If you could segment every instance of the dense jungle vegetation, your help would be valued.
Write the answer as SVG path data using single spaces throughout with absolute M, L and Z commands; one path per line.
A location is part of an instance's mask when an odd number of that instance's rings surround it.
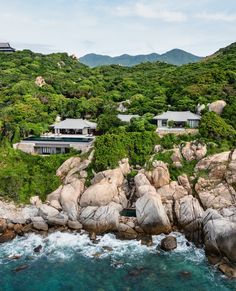
M 10 149 L 11 144 L 30 134 L 38 135 L 48 129 L 58 114 L 63 118 L 87 118 L 98 123 L 98 127 L 103 135 L 97 139 L 96 146 L 104 149 L 96 151 L 95 160 L 95 165 L 97 169 L 107 166 L 114 166 L 118 158 L 125 153 L 133 162 L 142 164 L 150 153 L 150 149 L 156 142 L 152 132 L 155 127 L 151 121 L 153 116 L 166 110 L 190 110 L 194 113 L 198 104 L 207 104 L 220 99 L 225 100 L 227 104 L 221 117 L 214 114 L 205 113 L 200 129 L 201 137 L 212 139 L 218 144 L 227 143 L 229 148 L 235 141 L 236 119 L 236 42 L 197 63 L 185 65 L 179 67 L 163 63 L 144 63 L 131 68 L 115 65 L 98 67 L 93 69 L 87 67 L 74 58 L 64 53 L 44 55 L 25 50 L 10 54 L 0 53 L 0 140 L 1 144 L 0 155 L 1 162 L 0 177 L 0 196 L 8 197 L 13 196 L 19 201 L 25 201 L 29 196 L 37 194 L 42 196 L 51 191 L 58 182 L 53 175 L 58 165 L 65 157 L 52 157 L 44 158 L 28 156 Z M 129 125 L 122 124 L 117 118 L 117 105 L 122 101 L 130 114 L 140 114 L 142 118 L 134 121 Z M 41 87 L 34 84 L 37 76 L 42 76 L 47 84 Z M 109 152 L 110 156 L 106 147 L 101 145 L 105 143 L 111 148 L 118 149 Z M 8 187 L 6 177 L 11 181 L 12 190 Z M 38 179 L 43 175 L 44 179 Z M 140 148 L 143 143 L 144 147 Z

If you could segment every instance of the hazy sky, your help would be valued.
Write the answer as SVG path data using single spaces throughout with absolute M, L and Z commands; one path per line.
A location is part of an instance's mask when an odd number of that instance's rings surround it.
M 0 0 L 0 41 L 8 41 L 18 49 L 28 48 L 34 51 L 46 53 L 64 51 L 81 56 L 87 53 L 93 52 L 101 54 L 117 55 L 125 53 L 136 54 L 155 52 L 162 53 L 174 48 L 180 48 L 202 56 L 208 55 L 225 46 L 236 41 L 236 0 L 40 0 Z

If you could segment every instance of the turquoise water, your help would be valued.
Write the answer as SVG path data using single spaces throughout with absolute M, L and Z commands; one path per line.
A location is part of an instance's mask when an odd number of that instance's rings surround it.
M 104 235 L 97 244 L 93 244 L 86 234 L 71 234 L 58 232 L 50 235 L 46 238 L 33 234 L 26 237 L 21 237 L 0 246 L 0 291 L 11 290 L 17 291 L 54 290 L 134 290 L 214 290 L 236 290 L 236 281 L 225 278 L 206 262 L 203 250 L 198 249 L 192 245 L 187 246 L 185 238 L 177 232 L 178 248 L 169 254 L 156 249 L 163 236 L 154 236 L 154 246 L 150 247 L 143 246 L 137 241 L 119 241 L 111 234 Z M 43 250 L 39 253 L 35 253 L 34 248 L 41 244 Z M 18 260 L 8 258 L 15 255 L 20 256 Z

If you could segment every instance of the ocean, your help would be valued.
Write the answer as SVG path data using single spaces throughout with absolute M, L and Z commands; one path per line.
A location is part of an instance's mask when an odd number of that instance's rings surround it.
M 82 291 L 93 290 L 100 291 L 135 290 L 139 291 L 160 290 L 210 290 L 236 290 L 236 280 L 231 280 L 225 277 L 213 267 L 208 264 L 202 249 L 196 248 L 193 244 L 189 245 L 183 235 L 179 233 L 171 233 L 177 237 L 178 248 L 171 252 L 163 252 L 158 246 L 165 235 L 153 236 L 153 246 L 148 247 L 135 240 L 124 241 L 116 239 L 113 234 L 107 234 L 98 237 L 98 243 L 92 243 L 86 233 L 65 233 L 57 232 L 45 237 L 35 234 L 30 234 L 24 237 L 18 237 L 11 242 L 0 245 L 0 291 L 32 291 L 77 290 Z M 39 245 L 43 246 L 40 252 L 35 252 L 34 249 Z

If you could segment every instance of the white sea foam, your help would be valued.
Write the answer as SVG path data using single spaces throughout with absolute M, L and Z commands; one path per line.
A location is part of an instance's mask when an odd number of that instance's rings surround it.
M 15 255 L 19 255 L 26 258 L 28 257 L 32 260 L 36 260 L 42 256 L 46 256 L 50 260 L 59 260 L 57 259 L 65 260 L 69 259 L 76 254 L 80 254 L 86 257 L 101 259 L 109 257 L 112 263 L 128 256 L 132 260 L 139 259 L 144 255 L 157 252 L 156 248 L 165 235 L 153 236 L 154 245 L 151 247 L 143 246 L 140 241 L 132 240 L 117 240 L 114 234 L 107 234 L 97 237 L 98 243 L 96 244 L 92 243 L 86 233 L 78 234 L 56 232 L 44 237 L 34 234 L 30 234 L 24 237 L 19 237 L 8 243 L 1 245 L 0 252 L 0 264 L 9 262 L 8 258 Z M 201 263 L 204 259 L 204 251 L 196 248 L 192 243 L 188 247 L 186 243 L 187 241 L 181 233 L 172 233 L 177 238 L 178 246 L 174 253 L 186 253 L 186 260 L 190 260 Z M 40 245 L 42 246 L 42 250 L 39 254 L 34 252 L 34 248 Z M 165 255 L 169 256 L 173 253 L 162 253 Z

